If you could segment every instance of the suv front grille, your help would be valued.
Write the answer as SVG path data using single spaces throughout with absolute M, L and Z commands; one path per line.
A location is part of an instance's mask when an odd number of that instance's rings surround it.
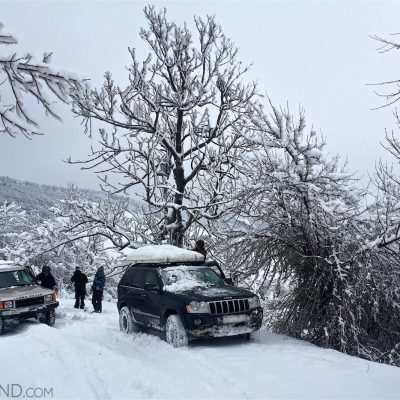
M 216 301 L 208 302 L 211 314 L 215 315 L 216 314 L 226 314 L 239 313 L 249 311 L 249 304 L 248 299 L 231 299 L 233 300 L 228 300 Z
M 40 297 L 36 297 L 19 300 L 16 300 L 16 308 L 26 307 L 28 306 L 44 304 L 44 297 L 42 296 Z

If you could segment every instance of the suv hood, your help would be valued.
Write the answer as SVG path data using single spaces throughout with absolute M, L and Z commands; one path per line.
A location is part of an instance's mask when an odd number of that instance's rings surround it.
M 199 301 L 222 300 L 242 298 L 246 298 L 256 296 L 252 292 L 246 289 L 237 287 L 226 286 L 222 287 L 218 287 L 214 286 L 215 287 L 202 288 L 204 287 L 199 287 L 188 290 L 181 291 L 176 293 L 184 296 L 193 300 Z
M 27 298 L 43 296 L 53 293 L 53 290 L 47 289 L 36 285 L 34 286 L 18 286 L 6 288 L 0 288 L 0 301 L 15 300 L 25 299 Z

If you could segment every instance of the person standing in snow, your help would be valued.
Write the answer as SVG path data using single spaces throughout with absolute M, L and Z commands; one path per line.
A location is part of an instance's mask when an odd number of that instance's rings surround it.
M 92 290 L 92 302 L 94 310 L 94 312 L 99 313 L 103 312 L 102 311 L 102 302 L 103 292 L 106 280 L 106 278 L 104 272 L 104 267 L 100 266 L 97 270 L 97 271 L 94 278 L 91 290 Z
M 75 297 L 76 301 L 75 302 L 74 308 L 77 308 L 84 309 L 85 304 L 84 303 L 85 298 L 86 294 L 86 285 L 88 281 L 88 280 L 87 276 L 83 273 L 81 272 L 79 267 L 76 267 L 75 271 L 72 277 L 71 278 L 71 282 L 75 283 L 74 284 L 75 292 Z
M 196 243 L 195 248 L 192 250 L 198 252 L 204 255 L 204 258 L 206 258 L 207 254 L 207 252 L 205 248 L 205 244 L 203 240 L 199 239 L 201 240 L 197 240 Z
M 54 290 L 55 286 L 56 286 L 56 282 L 52 274 L 51 275 L 51 270 L 49 266 L 45 265 L 42 269 L 42 272 L 40 273 L 36 276 L 36 280 L 39 281 L 41 286 L 49 289 Z

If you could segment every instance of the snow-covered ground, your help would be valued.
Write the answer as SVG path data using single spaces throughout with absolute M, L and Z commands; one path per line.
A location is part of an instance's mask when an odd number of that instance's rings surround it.
M 37 394 L 48 392 L 52 389 L 53 398 L 84 399 L 132 398 L 215 399 L 271 399 L 275 398 L 298 399 L 400 399 L 400 368 L 386 366 L 351 357 L 332 350 L 321 349 L 307 343 L 260 331 L 249 343 L 236 338 L 197 342 L 184 349 L 173 349 L 161 337 L 144 333 L 128 336 L 119 332 L 117 309 L 114 303 L 104 303 L 103 314 L 94 314 L 73 308 L 73 300 L 64 299 L 58 310 L 58 319 L 54 328 L 31 321 L 8 327 L 4 336 L 0 337 L 0 385 L 16 389 L 38 388 Z M 0 390 L 0 399 L 5 396 Z

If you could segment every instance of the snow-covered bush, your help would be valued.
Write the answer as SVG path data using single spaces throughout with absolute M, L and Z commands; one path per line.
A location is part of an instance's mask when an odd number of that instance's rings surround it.
M 312 130 L 307 132 L 303 113 L 296 122 L 289 112 L 272 107 L 271 115 L 267 115 L 262 107 L 258 107 L 253 115 L 254 135 L 248 138 L 258 144 L 260 149 L 248 161 L 243 190 L 238 197 L 237 212 L 228 219 L 216 252 L 224 254 L 226 267 L 243 282 L 259 292 L 266 306 L 266 323 L 274 330 L 324 346 L 376 360 L 399 364 L 396 346 L 399 341 L 398 277 L 394 274 L 399 271 L 398 264 L 385 267 L 385 257 L 388 262 L 389 250 L 385 256 L 373 243 L 379 234 L 376 207 L 366 201 L 366 194 L 356 187 L 354 178 L 340 166 L 338 158 L 328 158 L 324 153 L 324 144 Z

